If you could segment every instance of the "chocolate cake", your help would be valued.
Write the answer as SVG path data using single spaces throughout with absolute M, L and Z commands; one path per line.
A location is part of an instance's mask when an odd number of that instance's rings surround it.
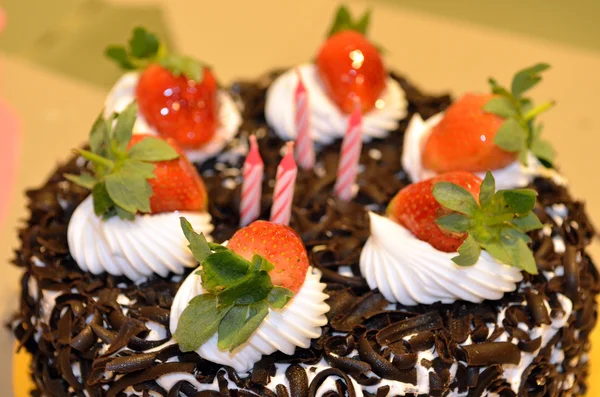
M 123 275 L 82 270 L 74 258 L 68 242 L 69 220 L 90 192 L 65 178 L 64 174 L 85 174 L 91 165 L 79 155 L 58 167 L 42 187 L 28 191 L 30 217 L 19 233 L 22 244 L 13 263 L 24 269 L 20 310 L 10 325 L 21 347 L 32 354 L 31 373 L 36 386 L 35 396 L 281 396 L 550 396 L 584 396 L 588 374 L 589 337 L 597 318 L 596 296 L 600 291 L 600 276 L 586 249 L 595 234 L 581 201 L 573 199 L 564 184 L 552 176 L 537 175 L 527 186 L 538 193 L 534 211 L 544 227 L 528 233 L 539 274 L 523 273 L 514 290 L 504 293 L 500 299 L 477 302 L 458 300 L 452 303 L 406 304 L 389 300 L 365 280 L 360 267 L 361 252 L 371 234 L 369 213 L 382 214 L 398 191 L 412 182 L 404 167 L 401 154 L 409 121 L 417 114 L 424 120 L 444 111 L 451 103 L 451 97 L 426 95 L 397 73 L 389 76 L 401 87 L 407 103 L 406 114 L 384 138 L 373 137 L 362 145 L 356 193 L 350 202 L 333 195 L 342 142 L 339 138 L 318 147 L 315 168 L 298 171 L 290 224 L 305 244 L 311 265 L 326 285 L 327 323 L 306 349 L 298 347 L 292 355 L 278 351 L 264 356 L 248 371 L 237 371 L 231 366 L 217 363 L 192 351 L 182 351 L 173 338 L 169 318 L 178 289 L 194 269 L 186 268 L 182 274 L 152 275 L 135 280 Z M 195 164 L 206 186 L 214 242 L 223 243 L 239 229 L 244 148 L 250 135 L 256 136 L 264 163 L 260 219 L 268 219 L 273 201 L 273 187 L 284 141 L 264 117 L 268 89 L 284 71 L 273 71 L 253 81 L 236 82 L 225 91 L 242 110 L 241 125 L 236 136 L 215 154 Z

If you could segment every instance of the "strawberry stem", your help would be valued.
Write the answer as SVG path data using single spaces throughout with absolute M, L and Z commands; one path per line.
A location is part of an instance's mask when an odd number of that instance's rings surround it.
M 110 170 L 110 169 L 114 168 L 115 164 L 113 161 L 86 150 L 82 149 L 81 149 L 77 151 L 81 156 L 90 161 L 96 164 L 102 165 L 106 167 Z
M 538 115 L 552 108 L 556 103 L 555 101 L 549 101 L 547 102 L 542 104 L 534 108 L 527 112 L 524 116 L 525 121 L 529 121 L 533 119 Z

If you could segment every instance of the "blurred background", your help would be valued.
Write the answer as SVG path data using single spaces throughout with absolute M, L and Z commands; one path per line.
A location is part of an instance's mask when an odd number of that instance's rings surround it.
M 0 321 L 4 324 L 16 308 L 19 270 L 8 264 L 17 245 L 16 228 L 26 215 L 24 189 L 41 184 L 54 166 L 69 155 L 69 150 L 85 141 L 92 122 L 101 109 L 107 91 L 120 72 L 101 55 L 108 44 L 125 42 L 133 26 L 142 25 L 156 32 L 171 45 L 212 65 L 221 83 L 228 84 L 237 78 L 255 78 L 270 68 L 299 64 L 312 58 L 320 45 L 338 2 L 334 0 L 256 0 L 251 2 L 230 0 L 2 0 L 0 4 L 0 131 L 0 255 L 2 270 L 0 281 Z M 600 2 L 596 0 L 505 0 L 501 2 L 474 0 L 357 0 L 347 2 L 356 13 L 370 6 L 373 10 L 370 36 L 387 49 L 386 64 L 430 92 L 486 91 L 488 75 L 506 84 L 516 70 L 539 61 L 549 62 L 553 69 L 545 74 L 545 81 L 532 94 L 537 100 L 556 99 L 558 106 L 542 117 L 546 136 L 559 152 L 558 165 L 570 181 L 573 194 L 585 200 L 593 220 L 600 225 L 600 188 L 597 175 L 600 144 L 600 120 L 598 116 L 600 85 Z M 0 396 L 11 396 L 10 365 L 12 339 L 8 331 L 1 330 L 0 338 Z M 600 259 L 600 250 L 594 245 L 592 252 Z M 599 389 L 589 395 L 600 395 Z

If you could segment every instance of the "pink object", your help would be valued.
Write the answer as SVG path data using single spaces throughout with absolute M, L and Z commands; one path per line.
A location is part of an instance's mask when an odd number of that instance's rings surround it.
M 294 142 L 287 142 L 287 151 L 285 155 L 278 166 L 277 171 L 270 222 L 288 225 L 290 220 L 297 172 L 297 167 L 293 157 L 294 149 Z
M 19 141 L 19 123 L 16 115 L 5 103 L 1 98 L 0 101 L 0 132 L 3 142 L 0 146 L 0 186 L 3 186 L 0 190 L 0 227 L 1 227 L 7 213 L 13 189 L 13 185 L 16 178 L 18 161 Z
M 310 132 L 310 122 L 309 101 L 308 94 L 302 80 L 300 71 L 296 69 L 298 79 L 298 83 L 296 87 L 294 98 L 295 110 L 295 125 L 297 134 L 296 143 L 296 159 L 301 168 L 308 170 L 313 169 L 315 162 L 315 155 L 314 146 Z
M 342 144 L 336 182 L 334 188 L 335 193 L 337 197 L 345 201 L 350 201 L 352 198 L 352 189 L 356 179 L 362 146 L 362 116 L 360 103 L 357 99 L 355 102 L 355 108 L 349 118 L 348 125 Z
M 250 141 L 250 149 L 245 161 L 243 169 L 243 179 L 240 209 L 240 226 L 246 226 L 258 218 L 260 213 L 262 190 L 262 183 L 264 168 L 264 164 L 259 152 L 256 137 L 252 134 L 249 139 Z

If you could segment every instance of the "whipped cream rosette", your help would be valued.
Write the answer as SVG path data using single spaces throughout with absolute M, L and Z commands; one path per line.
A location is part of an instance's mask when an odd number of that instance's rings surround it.
M 566 180 L 550 167 L 554 158 L 554 152 L 550 145 L 540 137 L 541 125 L 535 125 L 535 117 L 551 107 L 554 102 L 548 102 L 536 107 L 523 94 L 541 80 L 540 73 L 548 67 L 544 63 L 519 71 L 513 80 L 511 92 L 500 86 L 491 78 L 492 94 L 466 94 L 449 107 L 446 112 L 439 113 L 424 121 L 419 114 L 413 115 L 405 133 L 402 160 L 403 167 L 413 182 L 424 180 L 444 172 L 463 170 L 473 172 L 483 179 L 487 170 L 492 171 L 498 188 L 505 189 L 527 186 L 537 175 L 552 178 L 556 183 L 564 184 Z
M 312 339 L 321 336 L 321 327 L 327 324 L 326 314 L 330 308 L 324 301 L 329 297 L 324 292 L 325 284 L 320 282 L 321 273 L 309 266 L 305 248 L 299 237 L 287 226 L 262 221 L 258 221 L 238 231 L 229 242 L 228 247 L 208 243 L 203 236 L 194 232 L 190 224 L 182 217 L 182 227 L 190 243 L 189 247 L 200 264 L 199 270 L 189 275 L 178 291 L 172 306 L 170 320 L 171 332 L 182 351 L 194 351 L 207 360 L 232 367 L 239 372 L 248 371 L 265 355 L 280 351 L 289 355 L 293 355 L 297 347 L 308 348 Z M 264 245 L 264 240 L 274 244 L 275 248 Z
M 528 244 L 530 240 L 526 233 L 543 226 L 532 211 L 536 198 L 535 191 L 527 189 L 503 190 L 495 191 L 494 177 L 488 172 L 483 182 L 475 175 L 464 172 L 447 173 L 406 187 L 397 194 L 388 207 L 388 218 L 370 212 L 371 234 L 362 251 L 360 259 L 360 269 L 371 289 L 377 288 L 388 300 L 406 305 L 431 304 L 436 302 L 451 303 L 457 300 L 464 300 L 478 303 L 483 301 L 500 299 L 507 292 L 514 291 L 523 278 L 522 271 L 537 274 L 537 267 Z
M 70 253 L 81 269 L 96 274 L 107 272 L 116 276 L 124 275 L 133 281 L 141 281 L 154 273 L 164 278 L 170 273 L 183 274 L 185 267 L 195 267 L 195 261 L 186 246 L 185 237 L 179 228 L 179 217 L 183 215 L 189 218 L 196 228 L 209 236 L 213 228 L 210 215 L 206 211 L 207 193 L 202 180 L 181 149 L 174 142 L 147 135 L 133 135 L 132 130 L 136 120 L 137 106 L 133 102 L 115 118 L 114 123 L 99 117 L 92 130 L 90 137 L 90 150 L 79 150 L 80 155 L 90 163 L 93 174 L 65 175 L 69 180 L 91 190 L 92 194 L 76 208 L 70 220 L 67 233 Z
M 155 36 L 141 28 L 136 28 L 128 48 L 117 46 L 108 47 L 107 55 L 117 62 L 123 69 L 128 70 L 114 85 L 105 101 L 105 117 L 120 112 L 132 102 L 137 101 L 140 105 L 133 133 L 158 135 L 175 139 L 192 162 L 201 162 L 219 154 L 237 133 L 242 121 L 240 111 L 229 93 L 218 87 L 211 70 L 192 58 L 167 52 Z

